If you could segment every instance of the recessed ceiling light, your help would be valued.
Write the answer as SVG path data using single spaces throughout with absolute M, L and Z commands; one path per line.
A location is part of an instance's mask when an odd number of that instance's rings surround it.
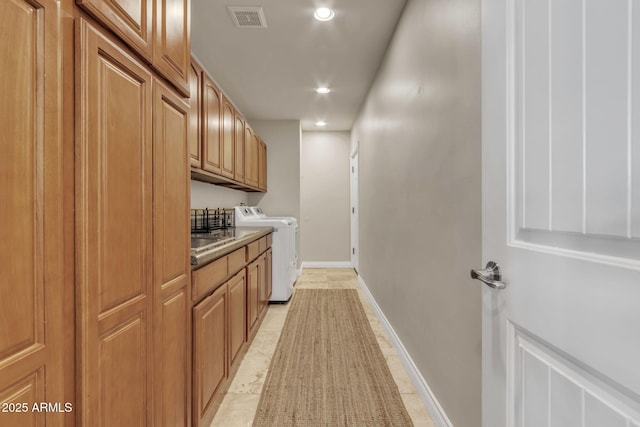
M 328 21 L 334 18 L 335 14 L 335 13 L 332 9 L 324 7 L 322 7 L 317 9 L 314 13 L 314 16 L 316 20 L 323 21 Z
M 330 93 L 331 90 L 327 87 L 318 87 L 316 90 L 317 93 L 322 94 L 326 94 Z
M 316 121 L 316 126 L 318 126 L 323 127 L 327 125 L 327 123 L 323 121 L 318 121 L 317 123 Z

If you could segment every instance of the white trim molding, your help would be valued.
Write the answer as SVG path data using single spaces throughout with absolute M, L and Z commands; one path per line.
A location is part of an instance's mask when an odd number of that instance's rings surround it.
M 301 265 L 301 269 L 303 270 L 306 268 L 353 268 L 353 265 L 351 261 L 322 261 L 318 262 L 310 261 L 303 261 Z
M 436 427 L 454 427 L 433 393 L 391 325 L 360 275 L 358 275 L 358 281 L 367 298 L 388 336 L 411 380 L 416 390 L 429 413 Z

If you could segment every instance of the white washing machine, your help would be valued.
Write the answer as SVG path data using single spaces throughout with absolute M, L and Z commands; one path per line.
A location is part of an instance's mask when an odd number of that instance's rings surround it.
M 293 286 L 297 278 L 297 261 L 298 257 L 297 244 L 298 223 L 295 217 L 267 217 L 260 207 L 235 206 L 235 227 L 244 227 L 267 226 L 273 227 L 272 252 L 272 293 L 270 301 L 275 302 L 284 302 L 289 300 L 293 291 Z

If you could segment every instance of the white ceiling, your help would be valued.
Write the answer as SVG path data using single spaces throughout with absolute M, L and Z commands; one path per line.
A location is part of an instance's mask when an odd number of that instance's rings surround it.
M 192 0 L 192 51 L 241 112 L 250 120 L 301 120 L 303 130 L 350 130 L 379 65 L 406 0 L 254 0 Z M 263 6 L 267 28 L 235 28 L 225 6 Z M 313 18 L 314 8 L 322 6 L 333 7 L 336 17 L 330 22 L 319 22 Z M 327 95 L 316 94 L 315 88 L 322 85 L 329 86 L 333 92 Z M 321 129 L 314 124 L 319 120 L 327 121 L 327 126 Z

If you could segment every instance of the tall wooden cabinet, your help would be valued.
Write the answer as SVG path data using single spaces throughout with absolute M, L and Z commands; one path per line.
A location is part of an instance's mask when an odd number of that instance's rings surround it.
M 188 426 L 190 422 L 190 335 L 191 319 L 188 208 L 189 147 L 189 105 L 171 89 L 154 77 L 144 65 L 84 19 L 80 19 L 78 27 L 79 46 L 77 56 L 79 61 L 76 153 L 76 227 L 77 261 L 76 265 L 78 372 L 79 423 L 86 425 Z
M 131 48 L 155 68 L 161 75 L 167 79 L 185 96 L 189 96 L 190 89 L 188 80 L 191 54 L 190 39 L 190 0 L 77 0 L 75 1 L 107 28 L 115 33 Z
M 14 426 L 35 425 L 64 426 L 64 414 L 31 412 L 33 402 L 67 402 L 64 389 L 65 362 L 63 358 L 65 329 L 71 327 L 64 319 L 65 265 L 73 262 L 72 249 L 70 258 L 65 255 L 65 238 L 69 235 L 65 223 L 73 220 L 72 212 L 65 211 L 64 200 L 65 188 L 72 188 L 74 182 L 64 177 L 65 143 L 63 137 L 63 72 L 61 68 L 62 42 L 60 9 L 57 0 L 43 0 L 36 2 L 21 0 L 5 0 L 0 3 L 0 24 L 3 34 L 0 38 L 0 62 L 2 69 L 0 117 L 2 159 L 0 163 L 0 186 L 2 190 L 0 262 L 2 273 L 0 286 L 0 402 L 27 404 L 28 410 L 22 413 L 0 411 L 0 425 Z
M 191 321 L 190 276 L 191 272 L 189 256 L 190 245 L 189 212 L 189 177 L 190 171 L 188 160 L 189 105 L 164 84 L 154 80 L 153 143 L 153 161 L 154 227 L 153 231 L 154 297 L 154 352 L 154 382 L 155 426 L 190 426 L 191 359 L 189 350 L 191 346 L 190 325 Z
M 153 226 L 152 77 L 151 73 L 134 58 L 81 18 L 78 25 L 80 73 L 76 76 L 79 101 L 77 121 L 79 130 L 76 140 L 76 226 L 77 260 L 76 264 L 78 373 L 80 420 L 81 425 L 151 425 L 153 421 L 152 407 L 153 329 L 152 321 L 153 269 Z

